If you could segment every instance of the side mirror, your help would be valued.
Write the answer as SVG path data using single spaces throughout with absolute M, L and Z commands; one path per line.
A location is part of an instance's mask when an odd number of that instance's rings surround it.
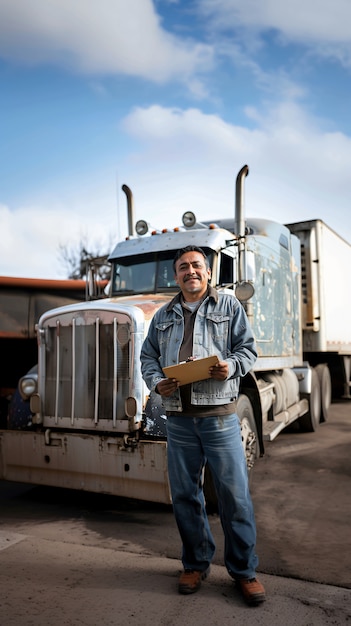
M 239 301 L 247 302 L 254 294 L 255 292 L 254 286 L 250 282 L 246 281 L 241 281 L 243 282 L 238 283 L 235 288 L 235 294 Z

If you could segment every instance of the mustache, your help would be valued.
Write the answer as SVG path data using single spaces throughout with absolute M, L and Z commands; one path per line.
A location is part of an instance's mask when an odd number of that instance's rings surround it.
M 190 280 L 194 280 L 195 279 L 199 280 L 201 279 L 197 276 L 192 275 L 188 275 L 184 278 L 184 282 L 186 282 Z

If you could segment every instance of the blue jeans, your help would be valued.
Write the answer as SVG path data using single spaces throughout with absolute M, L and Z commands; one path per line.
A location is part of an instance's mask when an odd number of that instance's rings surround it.
M 234 578 L 254 578 L 258 560 L 255 552 L 256 530 L 253 507 L 248 485 L 248 479 L 246 461 L 242 444 L 239 419 L 235 413 L 224 417 L 187 417 L 172 415 L 167 418 L 168 471 L 174 512 L 183 545 L 182 560 L 184 568 L 204 571 L 209 567 L 215 552 L 215 545 L 205 508 L 203 489 L 203 469 L 206 461 L 209 465 L 217 493 L 220 517 L 225 539 L 224 554 L 225 564 L 230 575 Z

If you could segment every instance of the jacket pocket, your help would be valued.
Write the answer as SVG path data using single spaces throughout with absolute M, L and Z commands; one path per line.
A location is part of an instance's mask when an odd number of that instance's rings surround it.
M 217 313 L 211 313 L 206 316 L 207 322 L 207 330 L 214 345 L 223 352 L 227 346 L 230 322 L 230 316 L 225 314 Z
M 158 341 L 161 353 L 163 352 L 160 346 L 164 347 L 163 348 L 169 344 L 174 326 L 175 322 L 172 320 L 157 323 L 156 326 L 158 337 Z

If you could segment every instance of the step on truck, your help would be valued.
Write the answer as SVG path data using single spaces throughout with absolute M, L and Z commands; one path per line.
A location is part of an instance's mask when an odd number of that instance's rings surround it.
M 177 293 L 172 264 L 176 250 L 190 244 L 199 246 L 206 252 L 212 269 L 211 284 L 218 289 L 235 294 L 245 308 L 255 336 L 259 356 L 252 371 L 241 380 L 237 411 L 241 422 L 242 436 L 249 472 L 263 451 L 265 444 L 296 421 L 302 430 L 313 432 L 327 418 L 332 397 L 350 397 L 351 328 L 343 312 L 349 298 L 342 274 L 351 266 L 351 246 L 319 219 L 285 225 L 262 218 L 247 219 L 244 214 L 244 183 L 249 169 L 245 165 L 236 177 L 235 211 L 232 218 L 200 222 L 190 210 L 182 216 L 182 225 L 172 229 L 151 229 L 146 221 L 140 220 L 134 225 L 133 192 L 124 184 L 128 210 L 128 236 L 117 244 L 109 258 L 112 268 L 108 297 L 61 307 L 45 312 L 37 324 L 38 374 L 23 376 L 19 385 L 23 400 L 30 403 L 31 421 L 25 429 L 16 429 L 10 420 L 0 434 L 0 477 L 7 480 L 85 490 L 170 504 L 166 457 L 165 413 L 160 396 L 149 392 L 140 376 L 140 350 L 151 320 L 156 311 Z

